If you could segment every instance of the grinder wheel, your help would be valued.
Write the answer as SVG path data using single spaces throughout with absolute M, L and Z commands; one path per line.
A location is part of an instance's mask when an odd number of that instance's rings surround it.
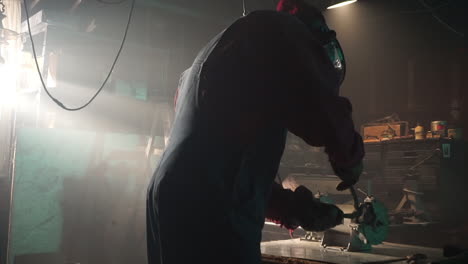
M 368 212 L 373 214 L 373 217 L 363 217 L 368 219 L 371 218 L 371 221 L 365 221 L 359 224 L 358 231 L 363 234 L 371 245 L 377 245 L 382 243 L 388 237 L 389 221 L 388 212 L 384 205 L 374 199 L 372 199 L 360 205 L 370 207 L 372 212 Z

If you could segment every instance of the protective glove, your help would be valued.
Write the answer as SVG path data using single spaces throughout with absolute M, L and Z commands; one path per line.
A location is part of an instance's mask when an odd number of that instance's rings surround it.
M 298 219 L 294 217 L 296 209 L 294 205 L 295 204 L 294 197 L 294 192 L 289 189 L 285 189 L 278 183 L 274 182 L 272 185 L 271 192 L 269 196 L 266 208 L 265 215 L 266 219 L 280 225 L 282 227 L 289 229 L 291 232 L 299 227 Z
M 331 164 L 335 174 L 343 181 L 338 184 L 336 188 L 338 191 L 342 191 L 347 189 L 349 188 L 358 182 L 359 178 L 363 171 L 363 164 L 361 160 L 357 165 L 348 168 L 344 167 L 337 166 L 336 164 L 332 163 Z
M 320 202 L 320 200 L 314 198 L 312 192 L 303 186 L 299 186 L 294 192 L 274 185 L 272 191 L 266 211 L 266 218 L 290 230 L 293 230 L 300 226 L 308 231 L 323 231 L 343 223 L 343 213 L 339 208 L 334 205 Z
M 312 192 L 303 186 L 299 186 L 294 192 L 294 196 L 296 211 L 296 215 L 297 221 L 302 228 L 307 231 L 323 231 L 343 223 L 343 212 L 336 205 L 321 202 L 319 199 L 314 198 Z

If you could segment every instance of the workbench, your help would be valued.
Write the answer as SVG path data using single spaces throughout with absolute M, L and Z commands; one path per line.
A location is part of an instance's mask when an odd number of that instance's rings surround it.
M 264 242 L 261 245 L 262 254 L 311 260 L 314 260 L 318 263 L 360 264 L 368 262 L 390 260 L 396 259 L 415 254 L 424 254 L 432 261 L 437 261 L 443 259 L 443 253 L 441 249 L 422 247 L 390 243 L 384 243 L 378 246 L 374 246 L 371 252 L 347 252 L 334 249 L 326 249 L 321 246 L 319 242 L 303 241 L 299 239 L 292 239 L 287 240 Z M 401 261 L 396 263 L 405 263 L 407 262 Z

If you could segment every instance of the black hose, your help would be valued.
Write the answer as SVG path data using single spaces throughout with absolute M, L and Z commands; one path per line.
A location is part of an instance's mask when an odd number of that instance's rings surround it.
M 81 106 L 73 108 L 66 106 L 58 99 L 53 96 L 50 92 L 46 85 L 43 77 L 41 72 L 37 57 L 36 50 L 31 29 L 30 21 L 30 17 L 27 4 L 27 0 L 23 0 L 26 17 L 27 26 L 32 48 L 34 59 L 41 84 L 48 97 L 60 107 L 65 110 L 70 111 L 78 111 L 83 109 L 93 102 L 95 98 L 99 95 L 107 83 L 113 71 L 123 49 L 127 36 L 131 20 L 134 12 L 135 4 L 136 0 L 132 0 L 130 10 L 128 16 L 127 22 L 122 40 L 116 56 L 105 79 L 100 87 L 90 99 L 85 103 Z

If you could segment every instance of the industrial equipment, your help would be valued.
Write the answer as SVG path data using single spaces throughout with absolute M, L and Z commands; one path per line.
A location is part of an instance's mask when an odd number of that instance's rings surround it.
M 365 141 L 368 140 L 385 140 L 404 137 L 408 136 L 409 130 L 409 126 L 407 121 L 401 121 L 396 113 L 391 115 L 368 123 L 361 126 L 361 133 Z
M 442 149 L 436 148 L 425 157 L 414 165 L 409 168 L 406 176 L 404 180 L 403 196 L 396 209 L 392 212 L 393 222 L 400 222 L 396 219 L 402 219 L 404 224 L 426 224 L 432 220 L 428 213 L 424 208 L 422 197 L 424 193 L 419 191 L 418 183 L 421 176 L 417 169 L 429 160 L 436 156 L 440 154 L 441 150 Z M 408 204 L 409 206 L 410 210 L 405 210 L 404 207 Z
M 353 212 L 344 214 L 345 219 L 344 224 L 329 230 L 325 231 L 321 244 L 323 247 L 330 248 L 336 248 L 343 251 L 369 251 L 372 247 L 372 245 L 377 245 L 383 242 L 387 238 L 389 222 L 387 210 L 382 203 L 378 201 L 372 196 L 358 189 L 367 196 L 361 204 L 359 201 L 353 186 L 350 189 L 354 202 L 354 208 Z

